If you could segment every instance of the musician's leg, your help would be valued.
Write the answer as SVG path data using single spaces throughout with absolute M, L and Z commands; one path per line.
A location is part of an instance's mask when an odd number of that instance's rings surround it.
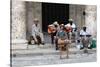
M 56 38 L 55 40 L 56 50 L 58 50 L 58 39 Z
M 54 44 L 54 36 L 52 32 L 51 35 L 51 44 Z
M 41 41 L 41 39 L 39 35 L 36 36 L 37 40 L 37 44 L 40 45 Z
M 42 42 L 44 42 L 44 38 L 43 33 L 40 33 L 40 37 Z
M 72 37 L 72 32 L 69 32 L 69 38 L 71 41 Z
M 40 33 L 41 42 L 44 46 L 44 38 L 43 33 Z
M 37 39 L 36 35 L 32 35 L 35 42 L 36 43 L 37 43 Z

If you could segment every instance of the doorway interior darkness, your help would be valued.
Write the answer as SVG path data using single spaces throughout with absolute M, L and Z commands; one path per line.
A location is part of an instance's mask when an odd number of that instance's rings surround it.
M 51 25 L 54 21 L 58 21 L 59 24 L 63 23 L 64 24 L 68 23 L 69 15 L 69 4 L 65 4 L 51 3 L 42 3 L 42 28 L 43 32 L 47 32 L 47 28 L 50 23 Z

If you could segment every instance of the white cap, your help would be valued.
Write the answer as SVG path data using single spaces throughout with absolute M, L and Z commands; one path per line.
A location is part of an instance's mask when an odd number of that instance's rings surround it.
M 58 22 L 56 21 L 52 24 L 57 25 L 58 25 Z
M 47 26 L 50 26 L 48 27 L 55 26 L 53 24 Z
M 70 24 L 66 24 L 65 27 L 71 27 L 71 25 Z

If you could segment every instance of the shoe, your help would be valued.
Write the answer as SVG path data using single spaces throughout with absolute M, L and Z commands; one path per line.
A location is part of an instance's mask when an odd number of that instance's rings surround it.
M 80 50 L 84 49 L 84 47 L 81 47 Z
M 45 43 L 43 42 L 40 44 L 45 45 Z
M 59 50 L 57 47 L 56 50 Z
M 88 47 L 88 49 L 92 49 L 92 47 Z

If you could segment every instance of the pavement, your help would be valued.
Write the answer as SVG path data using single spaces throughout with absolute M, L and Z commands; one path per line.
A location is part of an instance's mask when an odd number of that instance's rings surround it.
M 11 60 L 12 62 L 11 63 L 12 67 L 18 67 L 31 66 L 46 65 L 58 64 L 62 64 L 77 63 L 81 63 L 92 62 L 96 62 L 97 60 L 96 56 L 96 52 L 95 51 L 93 52 L 90 53 L 90 51 L 88 54 L 86 53 L 87 54 L 83 53 L 78 52 L 80 53 L 75 53 L 69 54 L 69 58 L 67 59 L 68 58 L 60 59 L 60 55 L 56 54 L 57 53 L 53 54 L 43 54 L 39 55 L 29 54 L 17 54 L 14 58 L 13 56 Z M 63 58 L 65 56 L 64 54 Z
M 59 64 L 64 64 L 77 63 L 81 63 L 92 62 L 96 62 L 97 60 L 95 54 L 96 56 L 95 52 L 94 54 L 88 54 L 90 55 L 84 54 L 74 54 L 76 55 L 72 54 L 74 55 L 69 55 L 69 59 L 61 59 L 60 60 L 59 55 L 52 55 L 54 56 L 50 55 L 45 55 L 32 57 L 31 55 L 31 57 L 25 56 L 27 57 L 16 57 L 12 58 L 12 67 L 18 67 L 31 66 L 45 65 Z
M 30 66 L 45 65 L 57 64 L 61 64 L 76 63 L 91 62 L 95 62 L 97 61 L 96 54 L 97 56 L 96 52 L 96 49 L 90 49 L 89 48 L 88 53 L 84 53 L 83 50 L 80 50 L 76 48 L 74 44 L 71 44 L 73 45 L 69 48 L 70 54 L 69 52 L 69 57 L 68 59 L 64 58 L 65 59 L 60 59 L 59 50 L 55 50 L 55 49 L 54 45 L 48 44 L 44 45 L 39 45 L 41 46 L 33 45 L 28 45 L 28 48 L 26 49 L 15 49 L 11 51 L 12 56 L 11 57 L 11 66 L 14 67 L 19 67 Z M 64 56 L 66 56 L 65 54 Z

